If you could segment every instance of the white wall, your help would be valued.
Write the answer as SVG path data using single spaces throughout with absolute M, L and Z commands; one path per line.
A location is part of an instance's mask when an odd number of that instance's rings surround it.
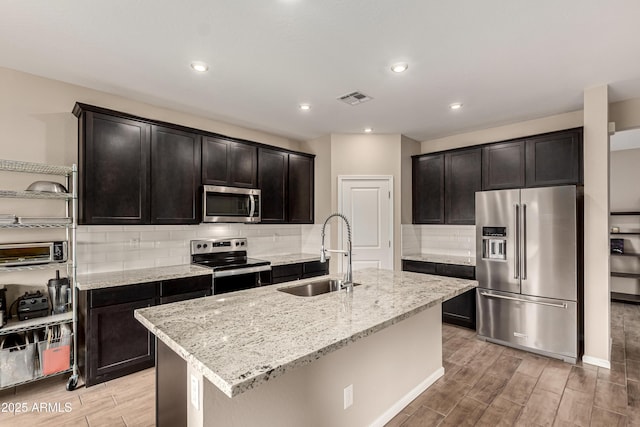
M 331 203 L 333 212 L 337 212 L 338 202 L 337 180 L 339 175 L 392 175 L 394 182 L 393 214 L 394 218 L 394 269 L 400 269 L 401 247 L 401 230 L 400 225 L 402 196 L 411 197 L 410 193 L 402 193 L 401 158 L 401 135 L 368 135 L 334 134 L 331 137 Z M 332 236 L 332 241 L 337 242 L 337 227 L 333 227 L 336 234 Z
M 583 111 L 575 111 L 573 112 L 565 113 L 527 121 L 460 134 L 450 136 L 432 140 L 423 141 L 421 144 L 421 153 L 427 153 L 506 140 L 531 135 L 583 126 Z

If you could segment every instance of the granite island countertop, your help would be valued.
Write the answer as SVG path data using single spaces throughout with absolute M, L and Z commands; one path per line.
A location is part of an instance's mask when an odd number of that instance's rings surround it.
M 300 297 L 277 291 L 278 288 L 292 286 L 318 280 L 314 278 L 136 310 L 135 317 L 157 337 L 230 398 L 238 395 L 290 370 L 314 361 L 329 353 L 478 286 L 476 281 L 424 274 L 374 269 L 354 271 L 354 281 L 359 284 L 350 295 L 343 291 L 329 293 L 313 297 Z
M 137 284 L 188 277 L 192 277 L 212 274 L 212 269 L 189 264 L 187 265 L 181 265 L 120 271 L 77 275 L 77 288 L 81 291 Z

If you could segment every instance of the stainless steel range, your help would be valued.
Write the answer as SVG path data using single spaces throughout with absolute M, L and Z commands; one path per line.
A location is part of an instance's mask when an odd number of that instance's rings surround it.
M 260 273 L 271 269 L 270 262 L 247 257 L 248 242 L 246 238 L 226 238 L 222 239 L 191 240 L 191 263 L 204 267 L 211 268 L 213 272 L 213 280 L 212 289 L 214 295 L 261 286 Z

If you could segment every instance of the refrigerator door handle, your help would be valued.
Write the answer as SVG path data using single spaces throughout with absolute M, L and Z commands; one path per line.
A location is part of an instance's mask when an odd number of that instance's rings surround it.
M 556 304 L 544 302 L 528 300 L 519 298 L 500 295 L 485 293 L 487 292 L 480 292 L 480 295 L 485 297 L 503 299 L 535 304 L 560 308 L 566 309 L 568 307 L 567 303 Z
M 519 251 L 520 245 L 520 237 L 519 204 L 514 204 L 515 212 L 515 235 L 514 256 L 515 262 L 514 275 L 514 279 L 519 279 L 520 263 Z
M 526 211 L 527 205 L 523 203 L 522 208 L 522 256 L 520 261 L 522 268 L 521 277 L 522 275 L 522 280 L 527 280 L 527 222 L 527 218 Z

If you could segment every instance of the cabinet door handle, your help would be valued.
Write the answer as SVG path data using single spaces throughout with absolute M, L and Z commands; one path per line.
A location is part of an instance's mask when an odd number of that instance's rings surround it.
M 556 304 L 544 302 L 528 300 L 520 298 L 491 294 L 484 292 L 480 292 L 480 295 L 485 297 L 502 299 L 515 301 L 535 304 L 549 306 L 553 307 L 567 309 L 567 303 Z

